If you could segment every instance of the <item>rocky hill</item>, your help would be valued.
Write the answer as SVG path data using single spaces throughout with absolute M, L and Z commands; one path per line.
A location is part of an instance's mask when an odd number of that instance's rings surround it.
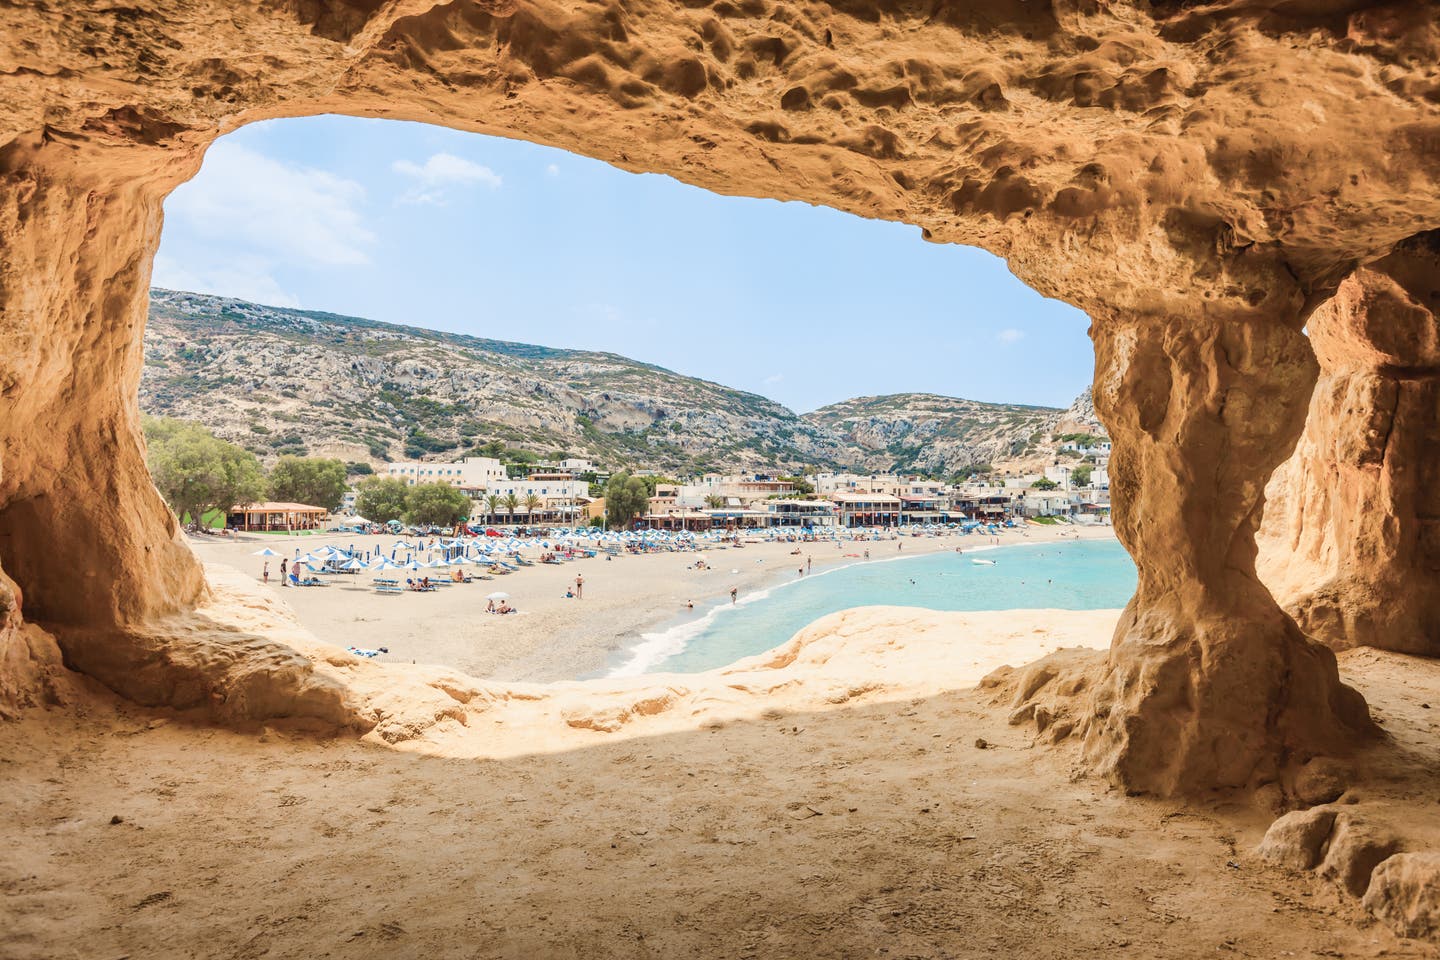
M 195 420 L 268 459 L 286 453 L 333 456 L 372 463 L 401 457 L 452 458 L 492 439 L 545 456 L 560 454 L 593 458 L 612 467 L 635 465 L 670 471 L 826 468 L 911 469 L 942 474 L 1035 448 L 1047 440 L 1064 413 L 1054 408 L 987 404 L 930 395 L 904 395 L 848 401 L 803 416 L 762 397 L 607 353 L 557 349 L 427 330 L 317 312 L 269 307 L 229 298 L 152 289 L 141 394 L 144 411 Z

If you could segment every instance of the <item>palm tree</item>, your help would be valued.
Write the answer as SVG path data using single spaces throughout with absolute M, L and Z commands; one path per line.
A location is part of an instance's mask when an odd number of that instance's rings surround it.
M 706 506 L 712 509 L 719 509 L 725 507 L 725 498 L 719 495 L 712 494 L 705 497 Z
M 535 514 L 544 507 L 544 500 L 533 492 L 525 496 L 523 504 L 527 512 L 527 522 L 533 523 L 533 519 Z
M 513 491 L 504 495 L 504 505 L 506 508 L 508 522 L 513 523 L 513 517 L 521 501 Z
M 492 493 L 485 497 L 485 501 L 490 521 L 494 523 L 505 501 L 501 495 Z

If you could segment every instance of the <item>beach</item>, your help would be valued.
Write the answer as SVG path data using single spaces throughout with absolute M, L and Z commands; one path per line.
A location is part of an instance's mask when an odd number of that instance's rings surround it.
M 555 565 L 538 564 L 492 580 L 444 586 L 431 593 L 378 594 L 372 587 L 373 572 L 325 577 L 328 586 L 308 588 L 279 587 L 279 558 L 252 555 L 266 545 L 286 558 L 324 546 L 388 552 L 397 539 L 394 535 L 243 535 L 234 540 L 205 536 L 190 539 L 196 553 L 207 563 L 226 565 L 258 582 L 264 561 L 270 562 L 270 589 L 318 639 L 339 646 L 389 650 L 375 658 L 383 662 L 447 665 L 472 676 L 504 681 L 551 682 L 604 673 L 644 632 L 727 601 L 732 588 L 740 598 L 798 578 L 798 570 L 810 560 L 809 576 L 843 564 L 863 562 L 868 548 L 871 562 L 944 551 L 972 550 L 994 544 L 997 538 L 975 533 L 866 542 L 746 543 L 740 548 L 588 558 Z M 1114 537 L 1111 526 L 1033 525 L 1001 530 L 999 544 Z M 496 590 L 508 593 L 518 615 L 486 615 L 486 596 Z M 402 580 L 424 574 L 448 576 L 444 570 L 396 571 L 384 575 Z M 584 576 L 583 597 L 565 598 L 578 576 Z M 709 569 L 695 569 L 697 559 L 704 559 Z M 530 559 L 539 560 L 540 550 L 529 550 Z M 466 566 L 467 574 L 483 568 Z

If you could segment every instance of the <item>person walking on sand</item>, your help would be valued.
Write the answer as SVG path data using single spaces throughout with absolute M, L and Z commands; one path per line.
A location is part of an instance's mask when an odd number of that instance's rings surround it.
M 732 604 L 736 604 L 738 589 L 733 587 L 732 587 L 730 591 L 730 597 Z
M 287 559 L 282 557 L 279 569 L 281 587 L 285 586 L 287 581 Z
M 267 585 L 269 580 L 269 565 L 268 560 L 264 562 L 262 570 L 262 582 Z
M 813 563 L 813 556 L 807 555 L 806 566 L 807 573 L 811 570 Z
M 575 599 L 583 598 L 583 575 L 577 575 L 575 582 Z

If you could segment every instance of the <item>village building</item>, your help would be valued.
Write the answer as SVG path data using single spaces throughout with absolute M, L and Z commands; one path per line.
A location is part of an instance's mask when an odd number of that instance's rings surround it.
M 379 472 L 381 476 L 401 479 L 411 486 L 429 483 L 446 483 L 456 487 L 483 488 L 493 482 L 505 480 L 507 475 L 505 468 L 498 459 L 483 457 L 467 457 L 459 461 L 448 463 L 413 461 L 387 463 Z
M 839 522 L 837 507 L 833 502 L 821 500 L 774 499 L 764 504 L 768 517 L 768 526 L 777 527 L 836 527 Z
M 241 531 L 261 531 L 270 532 L 316 530 L 320 529 L 329 513 L 325 508 L 297 503 L 264 501 L 233 506 L 226 514 L 226 527 Z

